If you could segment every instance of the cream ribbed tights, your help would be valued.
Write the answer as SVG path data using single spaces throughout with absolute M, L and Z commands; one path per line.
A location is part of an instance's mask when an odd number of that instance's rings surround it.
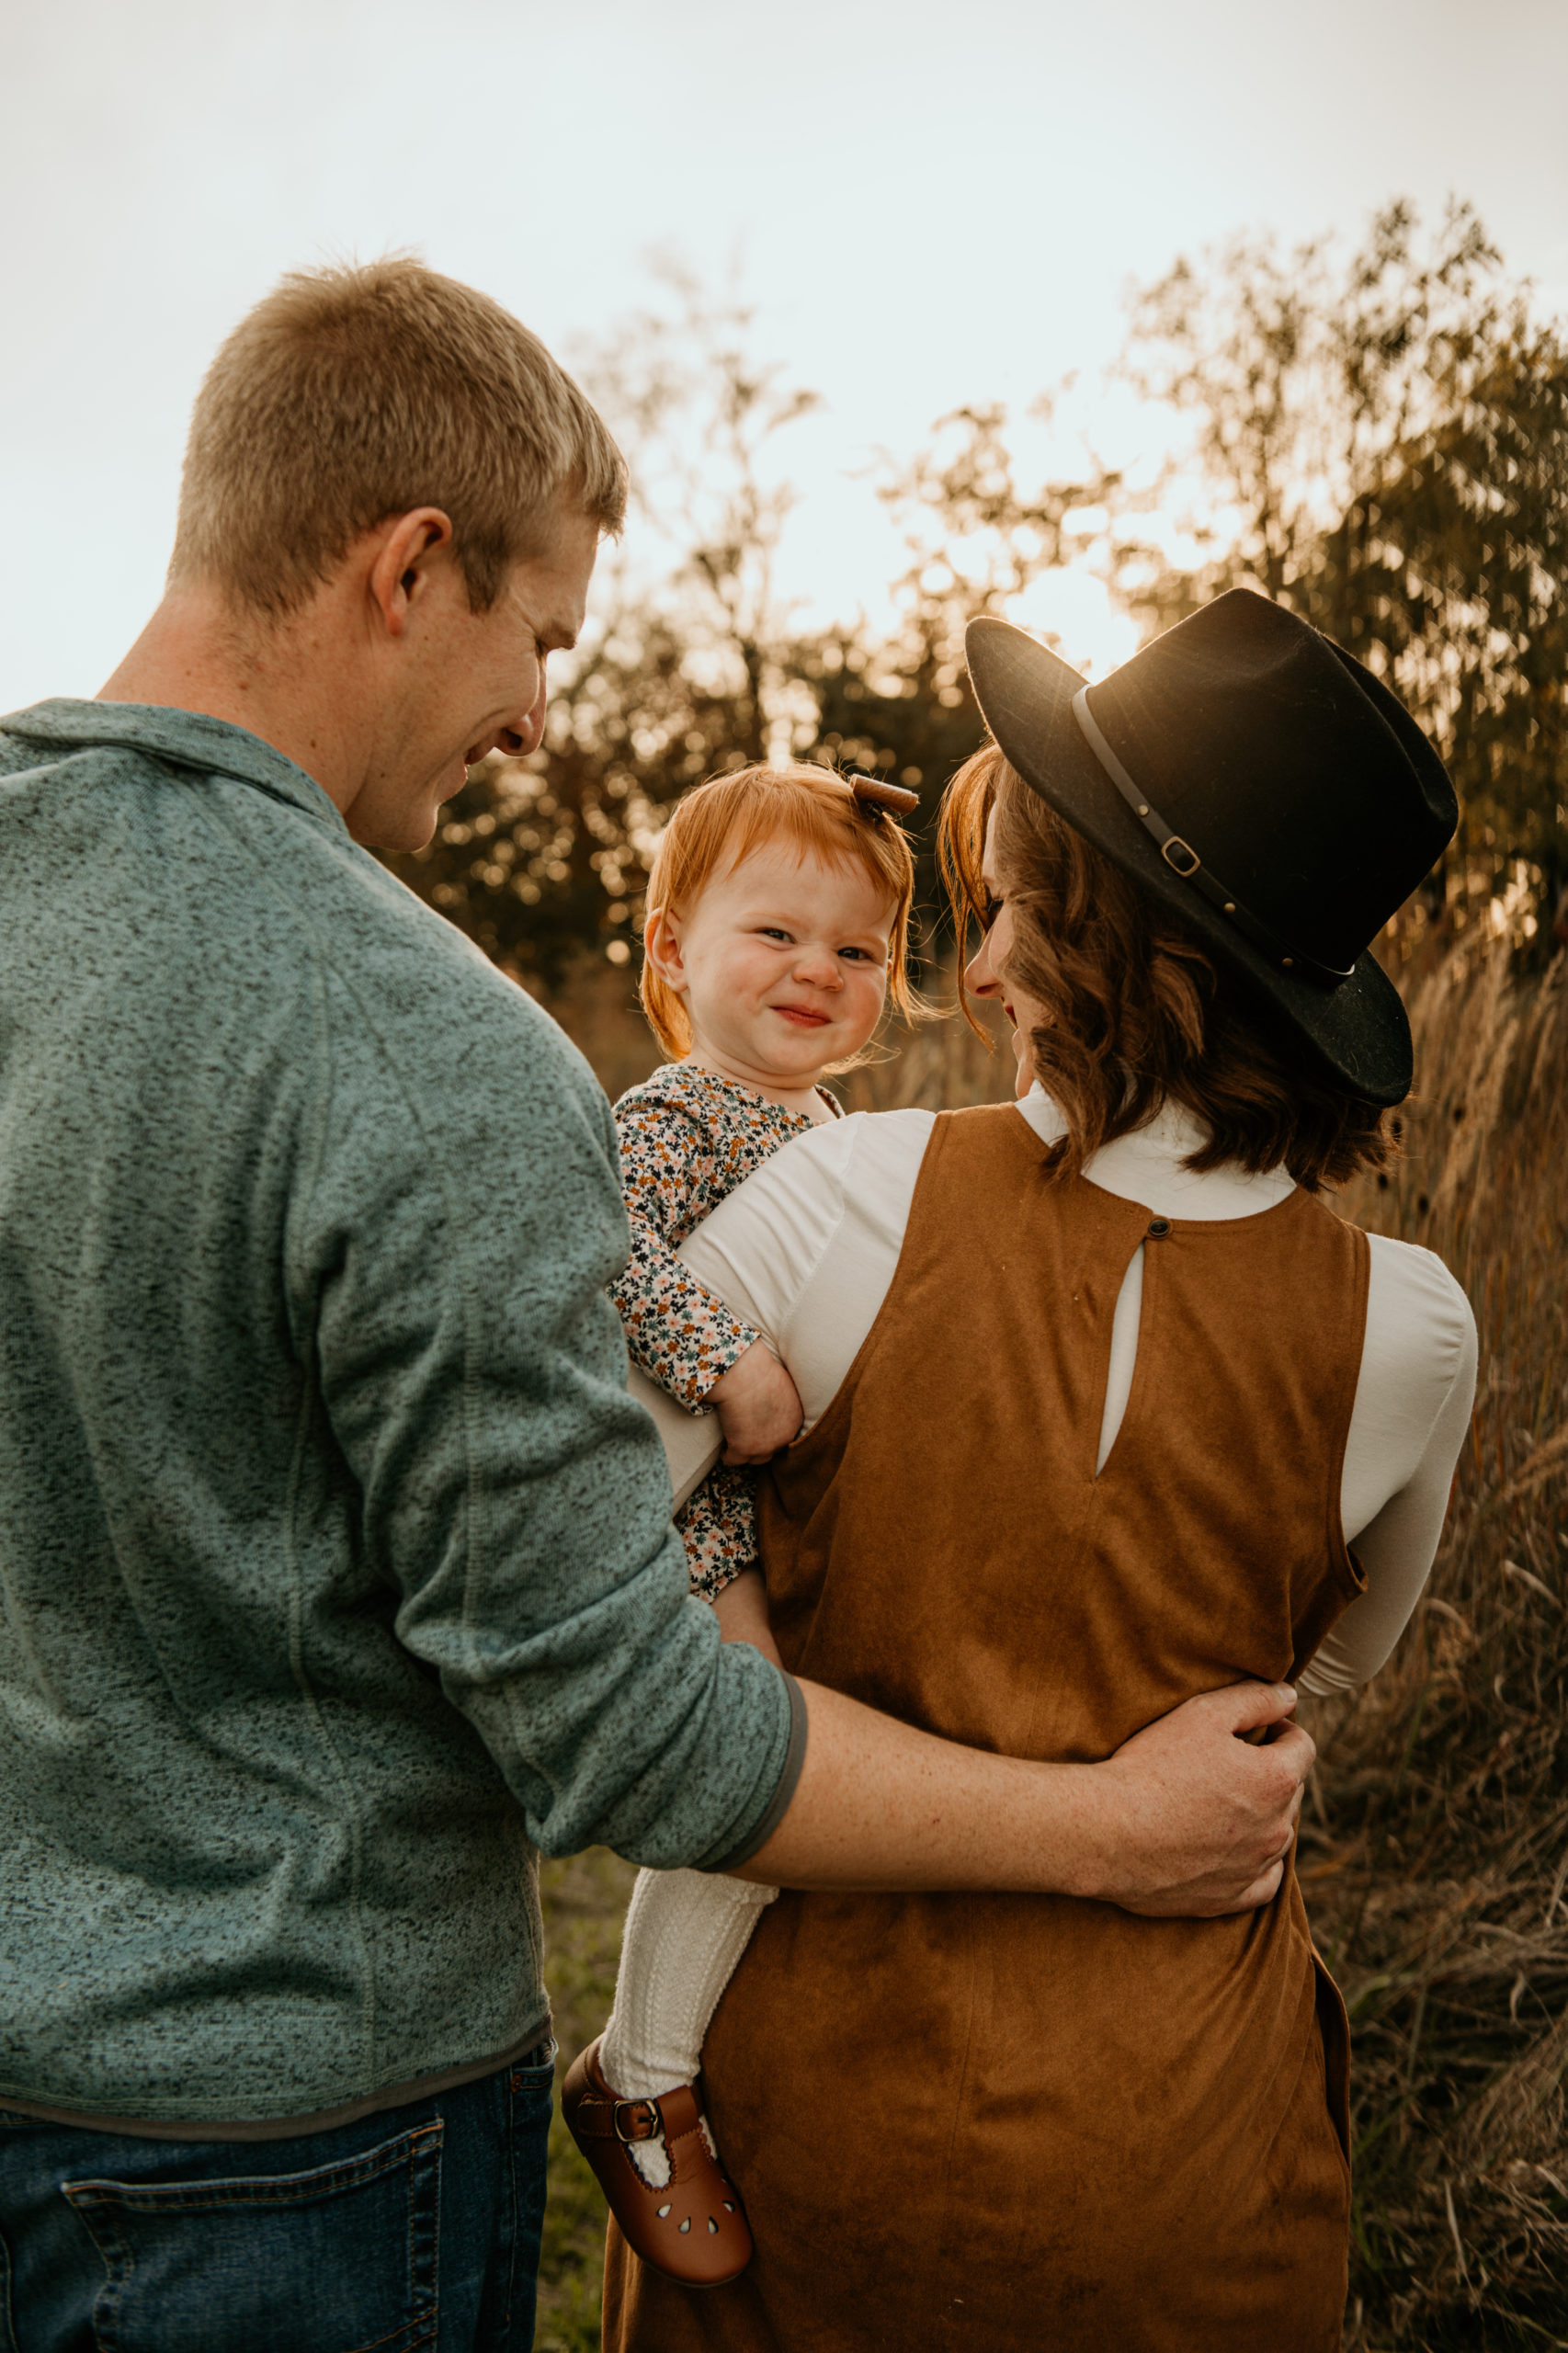
M 694 2080 L 699 2071 L 704 2037 L 720 1998 L 743 1954 L 762 1909 L 774 1901 L 778 1889 L 690 1870 L 658 1872 L 645 1870 L 639 1873 L 628 1910 L 613 2013 L 603 2037 L 599 2064 L 609 2086 L 625 2099 L 651 2098 Z

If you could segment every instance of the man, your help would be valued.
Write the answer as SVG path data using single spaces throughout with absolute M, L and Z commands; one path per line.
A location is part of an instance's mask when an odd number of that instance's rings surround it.
M 17 2340 L 40 2352 L 100 2333 L 166 2349 L 529 2341 L 551 2062 L 535 1882 L 536 1856 L 604 1840 L 640 1862 L 735 1870 L 789 1884 L 1072 1889 L 1155 1912 L 1240 1908 L 1273 1893 L 1312 1746 L 1296 1730 L 1255 1751 L 1232 1734 L 1286 1718 L 1291 1697 L 1258 1687 L 1209 1696 L 1099 1767 L 1039 1768 L 954 1748 L 784 1677 L 689 1601 L 659 1441 L 626 1392 L 624 1352 L 604 1290 L 627 1248 L 608 1107 L 555 1026 L 368 854 L 421 845 L 474 760 L 539 744 L 548 657 L 580 630 L 598 537 L 621 522 L 625 469 L 599 418 L 535 339 L 485 297 L 403 261 L 289 278 L 229 338 L 196 403 L 166 598 L 95 703 L 45 702 L 0 727 L 0 2218 Z

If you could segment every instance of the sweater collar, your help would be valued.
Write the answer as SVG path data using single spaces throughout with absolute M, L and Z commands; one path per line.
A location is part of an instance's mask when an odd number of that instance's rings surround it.
M 171 708 L 55 698 L 0 719 L 0 732 L 66 751 L 110 747 L 129 749 L 205 774 L 226 776 L 251 784 L 272 797 L 347 834 L 346 819 L 322 787 L 292 761 L 252 733 L 210 715 Z

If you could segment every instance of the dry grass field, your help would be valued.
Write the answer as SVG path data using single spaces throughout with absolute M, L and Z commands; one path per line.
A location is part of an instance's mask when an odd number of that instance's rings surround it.
M 1339 1205 L 1361 1224 L 1435 1248 L 1465 1283 L 1481 1329 L 1481 1385 L 1472 1433 L 1431 1586 L 1392 1662 L 1358 1699 L 1312 1705 L 1308 1720 L 1323 1751 L 1301 1834 L 1301 1871 L 1318 1938 L 1347 1997 L 1355 2036 L 1356 2212 L 1346 2353 L 1568 2347 L 1568 962 L 1525 990 L 1512 985 L 1505 947 L 1482 939 L 1429 966 L 1410 986 L 1421 1093 L 1404 1113 L 1404 1159 L 1387 1181 L 1361 1187 Z M 551 1975 L 563 2053 L 597 2031 L 608 2010 L 629 1869 L 597 1852 L 545 1870 Z M 602 2205 L 558 2122 L 538 2341 L 544 2353 L 585 2353 L 597 2345 Z M 840 1082 L 851 1108 L 966 1103 L 1010 1093 L 1011 1056 L 987 1055 L 957 1021 L 916 1030 L 895 1057 Z M 654 1060 L 627 1013 L 624 982 L 605 979 L 567 997 L 564 1017 L 612 1090 L 628 1084 Z
M 1568 961 L 1527 993 L 1510 989 L 1506 949 L 1495 944 L 1453 951 L 1410 992 L 1422 1094 L 1407 1110 L 1404 1162 L 1386 1184 L 1362 1187 L 1342 1205 L 1360 1223 L 1436 1249 L 1463 1282 L 1476 1312 L 1481 1348 L 1478 1404 L 1441 1552 L 1413 1626 L 1382 1675 L 1354 1701 L 1315 1706 L 1310 1722 L 1324 1749 L 1301 1844 L 1301 1874 L 1317 1936 L 1349 2004 L 1355 2040 L 1356 2240 L 1346 2347 L 1568 2347 Z

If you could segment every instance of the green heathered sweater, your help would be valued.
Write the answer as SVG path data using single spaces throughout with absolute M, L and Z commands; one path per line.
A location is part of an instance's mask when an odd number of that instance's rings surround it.
M 601 1840 L 658 1867 L 734 1859 L 767 1819 L 790 1758 L 790 1687 L 755 1650 L 721 1646 L 712 1613 L 690 1599 L 659 1440 L 627 1392 L 620 1328 L 603 1290 L 628 1254 L 613 1120 L 589 1069 L 542 1011 L 353 843 L 328 796 L 286 758 L 237 727 L 168 710 L 61 700 L 0 721 L 0 2097 L 154 2120 L 297 2117 L 514 2049 L 546 2026 L 535 1859 Z

